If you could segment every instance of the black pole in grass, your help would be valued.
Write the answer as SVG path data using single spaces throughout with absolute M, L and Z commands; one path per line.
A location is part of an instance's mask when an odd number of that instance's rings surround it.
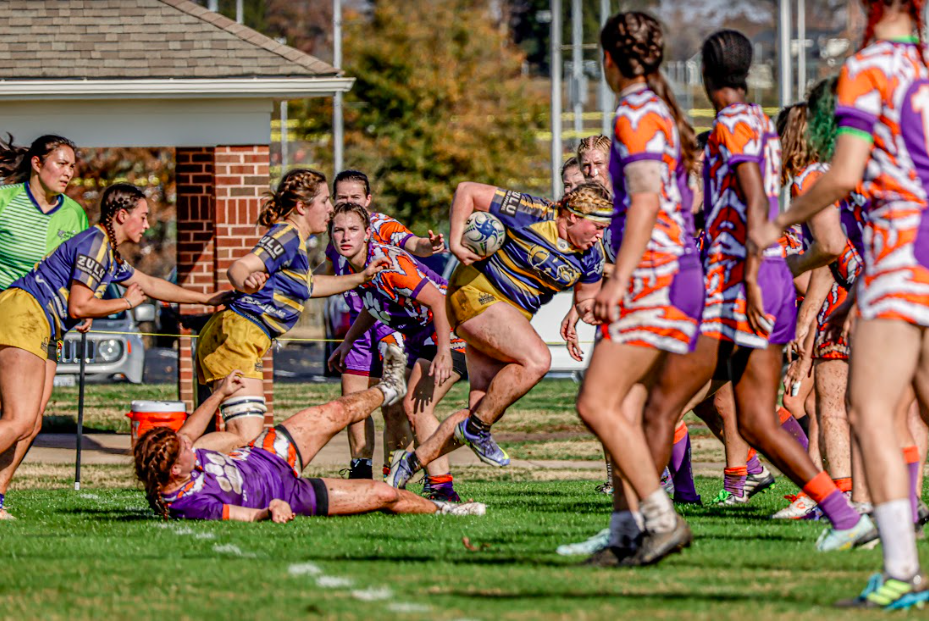
M 81 333 L 80 350 L 79 379 L 79 391 L 78 414 L 76 441 L 76 455 L 75 488 L 76 491 L 80 490 L 81 454 L 82 448 L 82 435 L 84 404 L 85 384 L 85 366 L 87 354 L 87 332 Z

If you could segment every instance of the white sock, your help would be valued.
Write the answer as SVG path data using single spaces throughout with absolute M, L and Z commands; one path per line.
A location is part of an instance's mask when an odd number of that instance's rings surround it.
M 885 571 L 890 577 L 900 580 L 911 580 L 920 570 L 914 530 L 912 523 L 912 512 L 910 500 L 906 498 L 874 505 L 873 514 L 876 521 L 883 548 L 884 564 Z
M 642 531 L 637 521 L 633 512 L 628 511 L 614 512 L 611 514 L 610 525 L 610 536 L 609 545 L 613 547 L 626 548 L 636 547 L 638 538 Z
M 664 533 L 669 532 L 674 529 L 677 523 L 677 516 L 674 510 L 672 502 L 663 489 L 659 488 L 639 503 L 644 520 L 645 530 L 650 533 Z

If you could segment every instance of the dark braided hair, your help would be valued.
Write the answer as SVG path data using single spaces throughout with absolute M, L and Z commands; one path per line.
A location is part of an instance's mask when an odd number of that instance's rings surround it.
M 274 193 L 269 192 L 258 217 L 258 222 L 261 226 L 270 227 L 287 217 L 293 210 L 298 202 L 310 203 L 319 192 L 320 186 L 326 186 L 326 177 L 320 172 L 309 169 L 293 169 L 285 174 L 278 185 L 277 189 Z
M 663 33 L 660 25 L 653 17 L 641 12 L 621 12 L 611 17 L 604 26 L 600 35 L 601 45 L 605 53 L 609 55 L 625 78 L 645 77 L 649 88 L 664 101 L 676 123 L 681 144 L 681 157 L 686 171 L 693 171 L 696 160 L 695 133 L 677 102 L 669 85 L 659 70 L 663 59 Z
M 135 467 L 137 478 L 143 483 L 147 499 L 153 511 L 167 519 L 169 515 L 167 507 L 164 502 L 161 491 L 170 481 L 172 468 L 176 462 L 180 453 L 180 442 L 177 435 L 172 429 L 165 427 L 156 427 L 145 433 L 137 442 L 134 449 Z
M 346 202 L 337 203 L 334 207 L 334 213 L 328 224 L 328 233 L 331 240 L 335 217 L 344 214 L 355 214 L 360 218 L 364 228 L 366 231 L 370 226 L 370 215 L 366 208 L 360 204 L 346 201 Z
M 726 29 L 719 31 L 709 36 L 705 41 L 702 48 L 702 55 L 704 78 L 708 87 L 717 90 L 727 87 L 747 91 L 747 79 L 752 62 L 753 52 L 751 43 L 747 37 L 739 31 Z
M 57 135 L 43 135 L 36 139 L 29 147 L 15 146 L 13 143 L 14 137 L 8 133 L 6 142 L 0 139 L 0 178 L 7 184 L 15 184 L 22 183 L 28 180 L 31 174 L 33 157 L 39 157 L 43 163 L 49 155 L 62 146 L 66 146 L 76 153 L 77 147 L 71 140 Z
M 113 222 L 116 215 L 120 210 L 133 211 L 141 200 L 145 198 L 143 191 L 136 186 L 128 183 L 115 183 L 104 190 L 101 200 L 100 213 L 100 222 L 105 228 L 116 262 L 121 264 L 123 260 L 117 248 L 117 242 Z
M 371 195 L 370 183 L 366 174 L 360 171 L 352 169 L 340 171 L 335 177 L 333 184 L 333 193 L 336 193 L 336 189 L 340 182 L 357 182 L 363 184 L 365 195 Z

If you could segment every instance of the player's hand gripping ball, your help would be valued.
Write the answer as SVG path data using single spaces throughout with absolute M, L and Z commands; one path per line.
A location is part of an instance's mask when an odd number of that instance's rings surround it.
M 501 248 L 504 243 L 506 235 L 505 228 L 501 221 L 494 215 L 483 212 L 474 212 L 466 222 L 462 238 L 462 246 L 481 257 L 486 258 Z

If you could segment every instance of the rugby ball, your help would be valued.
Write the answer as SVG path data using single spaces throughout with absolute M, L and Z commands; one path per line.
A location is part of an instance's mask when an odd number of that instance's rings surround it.
M 494 215 L 483 212 L 475 212 L 467 219 L 462 238 L 462 245 L 472 252 L 483 258 L 488 257 L 501 248 L 504 243 L 506 236 L 505 228 L 501 221 Z

